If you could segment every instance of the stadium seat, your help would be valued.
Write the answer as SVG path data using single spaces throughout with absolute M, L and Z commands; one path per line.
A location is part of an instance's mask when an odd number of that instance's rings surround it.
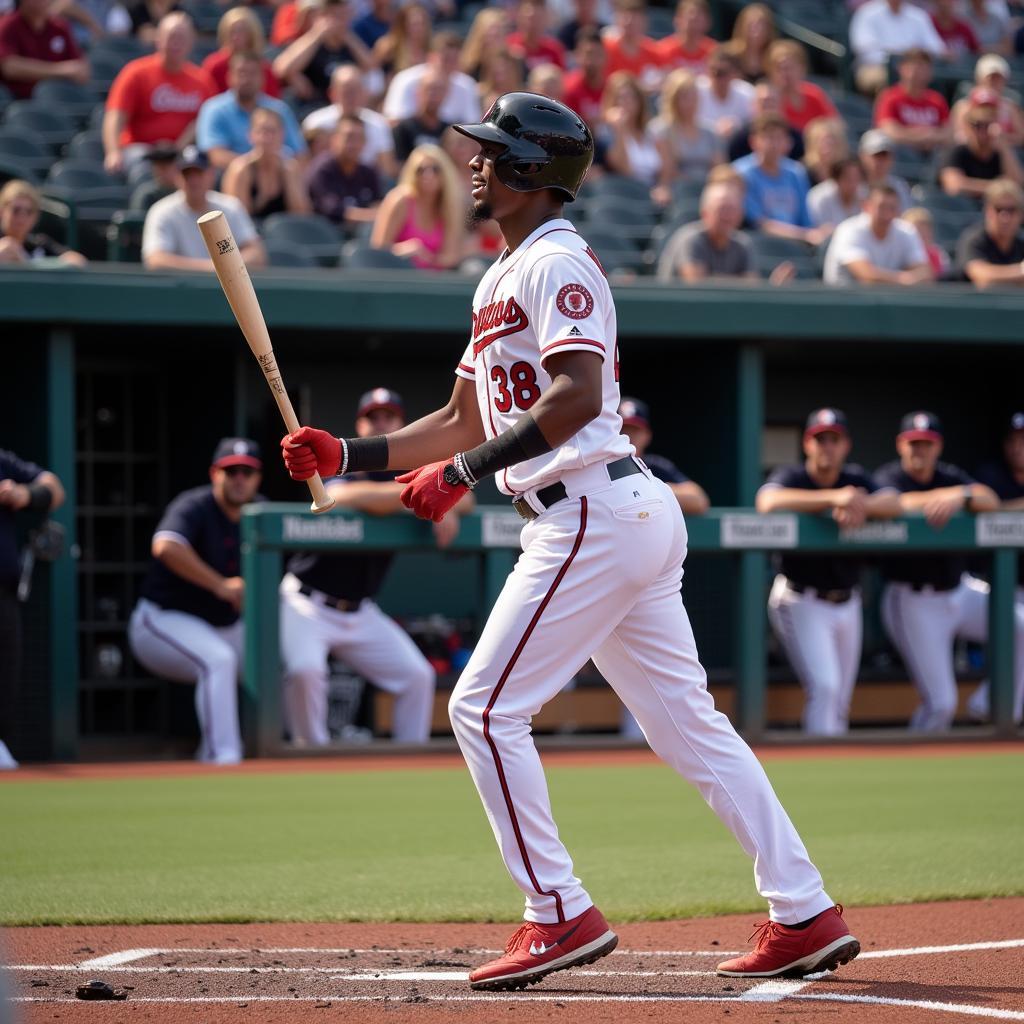
M 610 228 L 588 228 L 586 240 L 597 256 L 605 270 L 609 274 L 617 270 L 629 270 L 639 272 L 645 268 L 642 254 L 637 246 Z
M 684 178 L 680 178 L 672 183 L 671 190 L 673 204 L 700 198 L 707 181 L 701 179 L 697 180 Z
M 658 212 L 649 200 L 645 203 L 606 199 L 600 199 L 587 205 L 587 232 L 592 231 L 590 225 L 600 225 L 621 234 L 625 237 L 639 243 L 645 243 L 649 240 L 652 229 L 657 220 Z
M 33 138 L 6 126 L 0 126 L 0 159 L 11 159 L 22 165 L 29 167 L 37 178 L 44 178 L 54 161 L 53 153 L 45 146 Z
M 40 215 L 37 224 L 37 230 L 73 250 L 78 250 L 78 234 L 77 213 L 74 201 L 66 201 L 43 195 L 40 200 Z
M 650 190 L 647 185 L 636 179 L 619 175 L 610 174 L 595 179 L 586 183 L 581 193 L 581 199 L 591 205 L 597 198 L 615 198 L 634 201 L 645 204 L 650 202 Z
M 124 63 L 153 52 L 153 47 L 143 42 L 136 35 L 105 35 L 91 44 L 89 53 L 90 65 L 96 57 L 112 55 L 118 57 Z
M 262 226 L 262 233 L 268 245 L 282 243 L 304 249 L 322 266 L 337 266 L 342 242 L 341 234 L 332 222 L 315 214 L 306 215 L 279 213 L 267 217 Z
M 211 0 L 186 0 L 182 7 L 192 18 L 197 33 L 201 36 L 212 36 L 216 34 L 220 20 L 225 11 L 223 6 Z M 194 53 L 192 58 L 195 62 Z
M 104 95 L 108 93 L 112 83 L 129 59 L 113 53 L 90 53 L 91 82 L 97 93 Z
M 137 263 L 141 262 L 141 246 L 145 215 L 144 211 L 136 210 L 119 210 L 114 212 L 106 231 L 107 247 L 107 259 L 112 262 L 120 262 Z
M 13 96 L 9 89 L 4 85 L 0 83 L 0 115 L 4 111 L 9 104 L 13 101 Z
M 346 244 L 343 251 L 343 262 L 346 269 L 415 269 L 410 260 L 394 254 L 388 250 L 374 248 L 363 240 L 355 239 Z
M 803 259 L 812 256 L 812 248 L 805 243 L 801 241 L 758 232 L 750 232 L 752 242 L 758 255 L 769 255 L 777 259 L 777 261 Z
M 282 243 L 268 244 L 266 248 L 269 266 L 273 267 L 296 268 L 313 268 L 319 266 L 315 258 L 304 249 L 298 246 L 289 245 Z
M 11 102 L 4 114 L 3 127 L 32 137 L 59 152 L 71 139 L 77 131 L 77 125 L 70 116 L 50 107 L 40 105 L 31 100 Z
M 100 162 L 72 159 L 59 161 L 51 168 L 46 180 L 47 188 L 52 191 L 56 189 L 69 191 L 79 205 L 87 204 L 92 205 L 108 203 L 125 197 L 126 187 L 108 175 Z
M 101 131 L 90 129 L 79 132 L 71 141 L 68 147 L 67 154 L 68 158 L 93 163 L 103 164 L 105 154 Z
M 170 190 L 154 180 L 148 179 L 142 181 L 132 188 L 129 203 L 129 209 L 146 212 L 156 201 L 172 193 Z
M 32 102 L 50 109 L 57 109 L 81 124 L 87 123 L 93 108 L 100 98 L 93 87 L 59 79 L 48 79 L 38 83 L 33 91 Z
M 0 186 L 11 180 L 24 180 L 34 185 L 38 185 L 39 179 L 35 172 L 30 165 L 20 162 L 16 158 L 0 154 Z

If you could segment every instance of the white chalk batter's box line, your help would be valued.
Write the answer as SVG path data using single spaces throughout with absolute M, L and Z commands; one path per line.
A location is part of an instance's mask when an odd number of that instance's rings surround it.
M 272 954 L 453 956 L 498 953 L 502 950 L 468 949 L 370 949 L 301 947 L 233 948 L 188 947 L 168 948 L 147 947 L 119 951 L 72 964 L 12 965 L 7 970 L 26 972 L 172 973 L 320 974 L 333 981 L 391 983 L 430 982 L 467 982 L 469 972 L 395 969 L 365 969 L 347 972 L 337 967 L 172 966 L 141 965 L 138 961 L 160 956 L 189 954 L 266 956 Z M 672 994 L 642 995 L 524 992 L 510 998 L 540 1002 L 583 1003 L 697 1002 L 701 1003 L 772 1002 L 794 999 L 890 1006 L 1024 1022 L 1024 1012 L 968 1004 L 834 993 L 806 993 L 801 990 L 828 975 L 823 973 L 796 980 L 768 979 L 735 996 Z M 239 1005 L 268 1002 L 311 1002 L 319 1004 L 383 1001 L 381 996 L 342 994 L 313 996 L 283 995 L 162 997 L 130 996 L 135 1003 L 230 1004 Z M 1024 938 L 996 941 L 869 951 L 861 954 L 860 959 L 876 959 L 1024 948 Z M 573 977 L 663 977 L 714 976 L 714 971 L 663 970 L 576 970 Z M 618 950 L 612 956 L 664 958 L 696 957 L 707 958 L 735 955 L 735 951 L 717 950 L 704 951 L 680 950 L 671 951 Z M 503 995 L 454 992 L 427 999 L 432 1002 L 495 1002 Z M 12 998 L 13 1003 L 78 1003 L 76 998 L 21 996 Z

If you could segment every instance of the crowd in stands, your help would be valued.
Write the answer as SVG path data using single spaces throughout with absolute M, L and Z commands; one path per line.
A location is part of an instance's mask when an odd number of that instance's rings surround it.
M 813 49 L 790 35 L 812 6 L 793 0 L 747 3 L 680 0 L 673 11 L 638 0 L 514 0 L 489 6 L 457 0 L 284 0 L 233 7 L 215 0 L 0 0 L 0 66 L 0 179 L 23 182 L 0 206 L 2 263 L 76 258 L 34 232 L 31 247 L 7 208 L 13 202 L 45 212 L 49 198 L 69 203 L 77 220 L 100 224 L 96 242 L 145 217 L 134 255 L 152 269 L 209 266 L 186 235 L 185 220 L 205 209 L 223 208 L 255 265 L 390 266 L 475 273 L 503 244 L 495 228 L 466 227 L 471 150 L 450 125 L 477 121 L 500 93 L 525 88 L 569 103 L 590 125 L 596 138 L 596 161 L 578 200 L 567 212 L 618 279 L 650 273 L 665 281 L 765 278 L 778 285 L 797 278 L 863 285 L 968 280 L 981 287 L 1024 280 L 1024 274 L 977 272 L 981 254 L 998 267 L 1011 267 L 1019 242 L 992 219 L 1020 222 L 1023 147 L 1024 4 L 1017 0 L 822 0 L 817 16 L 829 18 L 837 47 Z M 86 256 L 104 259 L 106 251 L 81 244 Z

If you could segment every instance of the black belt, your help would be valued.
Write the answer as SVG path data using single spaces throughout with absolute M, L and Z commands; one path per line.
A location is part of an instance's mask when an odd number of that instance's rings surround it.
M 812 591 L 817 598 L 830 603 L 843 604 L 850 600 L 854 593 L 852 588 L 844 589 L 840 588 L 824 590 L 797 583 L 787 578 L 787 588 L 799 594 L 803 594 Z
M 362 603 L 362 599 L 356 600 L 350 600 L 332 597 L 324 592 L 318 591 L 302 583 L 298 592 L 310 598 L 316 595 L 317 599 L 325 606 L 341 612 L 353 612 L 359 609 Z
M 958 582 L 948 586 L 931 583 L 910 582 L 906 583 L 913 592 L 920 592 L 928 590 L 938 593 L 948 592 L 956 589 L 959 585 L 959 580 Z
M 631 475 L 644 473 L 634 457 L 628 456 L 605 465 L 610 479 L 614 481 Z M 563 483 L 558 482 L 535 492 L 534 499 L 546 510 L 559 501 L 569 497 Z M 512 506 L 523 519 L 531 521 L 539 515 L 527 501 L 523 495 L 513 500 Z

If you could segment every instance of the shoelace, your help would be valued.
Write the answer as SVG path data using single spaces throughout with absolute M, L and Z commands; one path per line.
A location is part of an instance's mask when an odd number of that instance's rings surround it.
M 774 922 L 768 920 L 757 926 L 748 938 L 748 942 L 752 940 L 757 936 L 757 941 L 755 949 L 759 949 L 770 940 L 774 932 Z M 844 908 L 842 904 L 836 904 L 833 909 L 836 914 L 842 917 Z
M 521 944 L 521 940 L 525 938 L 531 931 L 531 924 L 528 922 L 522 925 L 510 938 L 506 946 L 506 953 L 510 953 Z

